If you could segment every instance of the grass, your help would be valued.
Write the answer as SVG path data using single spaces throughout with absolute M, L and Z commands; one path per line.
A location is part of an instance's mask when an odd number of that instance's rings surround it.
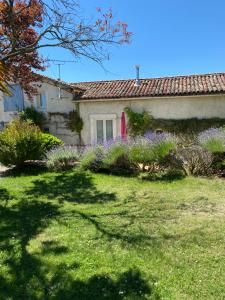
M 120 299 L 225 299 L 225 254 L 224 250 L 225 240 L 225 182 L 219 179 L 185 178 L 178 180 L 149 182 L 136 179 L 89 173 L 70 172 L 65 174 L 46 173 L 35 175 L 0 178 L 0 299 L 45 299 Z

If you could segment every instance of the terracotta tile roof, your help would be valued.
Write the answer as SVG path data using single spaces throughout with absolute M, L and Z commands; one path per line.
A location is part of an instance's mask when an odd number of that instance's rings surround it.
M 157 78 L 141 79 L 140 82 L 140 87 L 135 86 L 135 79 L 122 80 L 102 81 L 71 83 L 70 85 L 74 87 L 84 89 L 85 91 L 79 99 L 109 99 L 143 97 L 177 96 L 180 95 L 195 95 L 216 94 L 225 93 L 225 73 L 213 73 L 211 74 L 207 74 L 183 76 Z
M 69 91 L 77 93 L 78 95 L 84 92 L 84 90 L 83 89 L 73 85 L 71 85 L 63 81 L 57 80 L 59 79 L 54 79 L 50 77 L 40 74 L 37 74 L 36 72 L 35 76 L 41 77 L 40 78 L 41 81 L 45 81 L 52 84 L 65 89 Z

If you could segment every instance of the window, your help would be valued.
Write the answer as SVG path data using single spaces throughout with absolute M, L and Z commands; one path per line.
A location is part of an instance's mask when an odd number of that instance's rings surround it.
M 103 141 L 104 141 L 104 129 L 103 120 L 96 120 L 97 134 L 97 143 L 99 143 Z
M 104 121 L 107 123 L 105 125 L 106 129 L 106 140 L 109 140 L 113 138 L 113 120 L 108 120 Z
M 3 97 L 4 101 L 4 112 L 11 112 L 22 111 L 24 108 L 24 101 L 23 92 L 19 84 L 14 84 L 10 86 L 10 90 L 12 94 L 12 96 L 8 96 L 4 95 Z
M 36 95 L 36 109 L 39 110 L 45 111 L 46 109 L 46 97 L 44 93 L 43 93 Z
M 95 115 L 91 115 L 91 142 L 92 144 L 99 143 L 112 139 L 116 137 L 116 115 L 114 114 L 97 114 Z

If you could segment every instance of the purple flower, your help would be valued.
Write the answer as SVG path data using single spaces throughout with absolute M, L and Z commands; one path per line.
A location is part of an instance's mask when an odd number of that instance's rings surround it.
M 106 149 L 106 150 L 110 148 L 112 145 L 120 143 L 120 144 L 124 144 L 127 142 L 120 137 L 116 137 L 116 138 L 105 141 L 102 145 L 103 145 L 104 149 Z
M 198 139 L 200 143 L 204 143 L 212 139 L 214 139 L 221 140 L 224 144 L 225 142 L 225 130 L 222 128 L 211 128 L 204 131 L 198 135 Z
M 168 133 L 164 133 L 148 132 L 144 135 L 144 137 L 147 141 L 151 143 L 156 144 L 160 143 L 164 141 L 175 141 L 175 137 Z

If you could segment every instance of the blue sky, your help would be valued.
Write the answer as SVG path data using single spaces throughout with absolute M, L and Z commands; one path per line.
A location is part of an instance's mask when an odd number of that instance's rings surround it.
M 141 67 L 140 73 L 142 78 L 156 77 L 187 74 L 193 74 L 225 71 L 225 0 L 220 0 L 117 0 L 80 0 L 80 5 L 87 16 L 91 16 L 95 14 L 96 7 L 112 8 L 116 18 L 129 24 L 129 31 L 133 32 L 132 42 L 130 45 L 116 46 L 110 47 L 111 59 L 103 64 L 107 72 L 97 64 L 87 59 L 83 59 L 77 63 L 67 63 L 61 67 L 62 79 L 70 82 L 100 80 L 133 78 L 135 75 L 134 65 L 138 63 Z M 70 55 L 64 51 L 58 51 L 51 49 L 45 49 L 42 54 L 50 56 L 53 59 L 71 59 Z M 52 64 L 45 74 L 52 77 L 57 77 L 57 65 Z

